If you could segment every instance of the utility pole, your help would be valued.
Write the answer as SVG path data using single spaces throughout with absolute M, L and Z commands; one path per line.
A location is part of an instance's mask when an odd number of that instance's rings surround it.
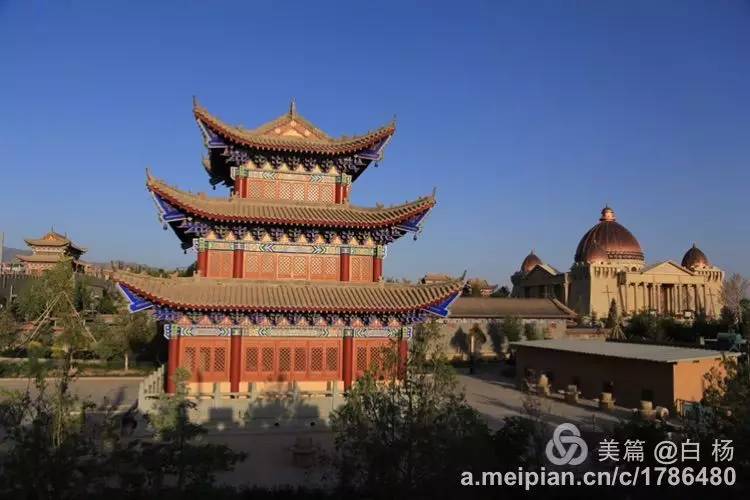
M 1 272 L 2 268 L 4 254 L 3 249 L 4 251 L 4 232 L 0 232 L 0 270 Z

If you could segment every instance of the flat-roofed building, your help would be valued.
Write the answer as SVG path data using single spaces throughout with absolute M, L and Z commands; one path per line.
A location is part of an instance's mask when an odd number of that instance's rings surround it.
M 641 400 L 650 400 L 656 405 L 672 409 L 677 409 L 681 401 L 701 401 L 706 386 L 705 375 L 713 369 L 722 370 L 722 360 L 726 357 L 735 357 L 739 354 L 697 348 L 592 340 L 550 339 L 552 340 L 522 341 L 513 343 L 517 361 L 517 378 L 520 384 L 527 378 L 535 379 L 542 373 L 546 375 L 553 391 L 566 389 L 568 385 L 576 385 L 584 398 L 598 398 L 603 391 L 612 393 L 618 406 L 637 408 Z

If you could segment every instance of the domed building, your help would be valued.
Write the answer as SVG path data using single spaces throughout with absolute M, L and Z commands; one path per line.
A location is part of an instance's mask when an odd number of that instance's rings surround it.
M 712 265 L 704 253 L 694 245 L 685 254 L 680 264 L 670 260 L 646 266 L 644 253 L 638 240 L 628 229 L 618 222 L 614 210 L 607 206 L 602 211 L 598 223 L 583 235 L 575 251 L 573 264 L 568 272 L 560 272 L 540 259 L 533 251 L 523 260 L 520 270 L 512 275 L 513 290 L 512 295 L 516 297 L 554 297 L 581 315 L 604 318 L 608 313 L 613 299 L 621 314 L 626 316 L 645 311 L 676 316 L 689 316 L 700 311 L 710 316 L 718 316 L 721 306 L 719 293 L 725 276 L 722 270 Z

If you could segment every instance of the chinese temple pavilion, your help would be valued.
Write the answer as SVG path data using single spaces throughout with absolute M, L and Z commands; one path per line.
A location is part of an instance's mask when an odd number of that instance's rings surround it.
M 396 349 L 401 363 L 405 362 L 412 326 L 431 315 L 444 316 L 464 285 L 462 280 L 426 284 L 385 283 L 382 278 L 386 246 L 407 233 L 417 233 L 424 219 L 436 203 L 434 194 L 397 206 L 360 207 L 350 204 L 352 184 L 371 163 L 379 161 L 396 128 L 393 123 L 362 135 L 334 139 L 298 114 L 293 101 L 286 114 L 253 130 L 226 124 L 195 102 L 193 112 L 208 152 L 203 163 L 212 185 L 226 185 L 232 193 L 225 197 L 210 197 L 181 190 L 147 174 L 147 184 L 165 228 L 172 228 L 184 248 L 197 251 L 197 270 L 194 277 L 157 278 L 145 275 L 120 272 L 115 277 L 133 312 L 152 308 L 168 339 L 167 392 L 175 391 L 173 375 L 178 366 L 191 371 L 191 389 L 200 389 L 200 383 L 220 383 L 222 392 L 245 392 L 253 382 L 260 391 L 274 383 L 293 381 L 310 390 L 340 380 L 346 389 L 367 370 L 381 368 L 385 349 Z
M 86 252 L 86 248 L 81 247 L 72 242 L 66 235 L 60 234 L 51 229 L 47 234 L 39 238 L 33 239 L 25 239 L 26 244 L 30 247 L 32 253 L 29 255 L 18 255 L 17 259 L 23 263 L 26 274 L 39 274 L 54 267 L 59 262 L 68 258 L 75 271 L 79 271 L 83 270 L 83 264 L 79 260 L 82 254 Z

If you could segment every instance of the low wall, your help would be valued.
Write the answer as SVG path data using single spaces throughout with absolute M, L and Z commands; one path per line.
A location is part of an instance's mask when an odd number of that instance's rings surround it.
M 222 383 L 211 384 L 213 390 L 207 391 L 206 384 L 192 384 L 189 398 L 195 405 L 195 409 L 190 412 L 191 421 L 219 429 L 232 428 L 261 428 L 282 427 L 289 428 L 328 427 L 331 412 L 343 404 L 345 400 L 339 382 L 331 382 L 318 390 L 306 390 L 305 386 L 295 383 L 267 385 L 251 383 L 246 391 L 236 393 L 224 392 Z M 161 399 L 169 396 L 164 393 L 164 367 L 162 366 L 142 381 L 139 388 L 138 410 L 145 414 L 155 411 Z

